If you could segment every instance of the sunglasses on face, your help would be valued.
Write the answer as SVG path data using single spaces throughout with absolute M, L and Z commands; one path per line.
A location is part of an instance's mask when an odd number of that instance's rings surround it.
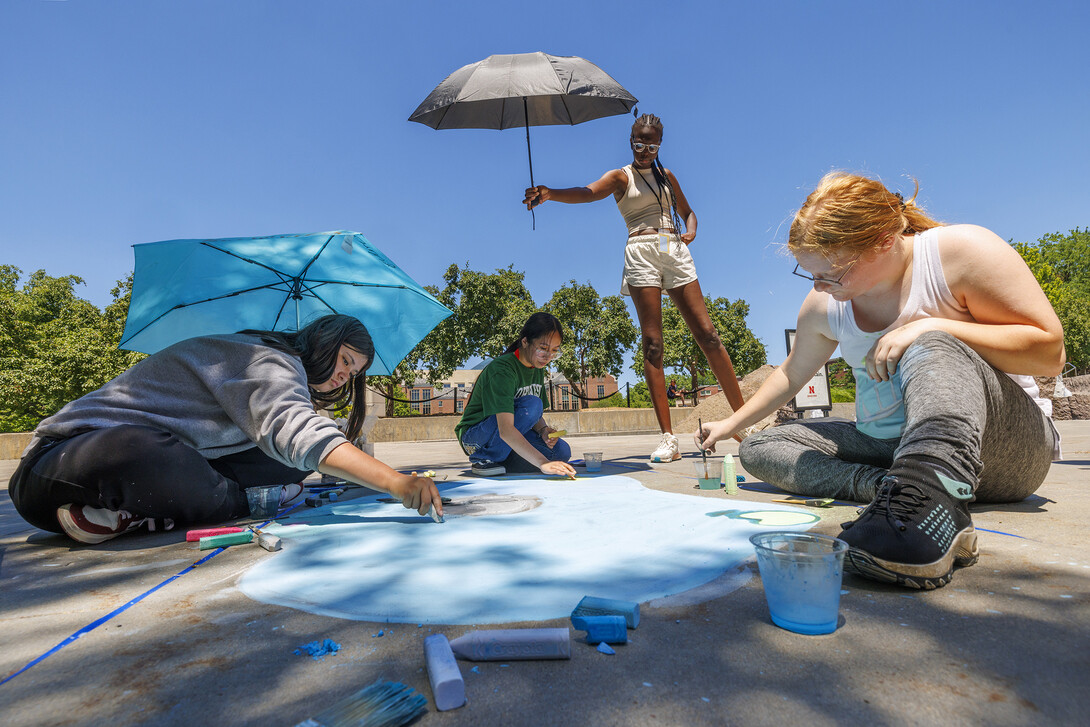
M 643 152 L 645 149 L 653 154 L 657 152 L 661 146 L 661 144 L 647 144 L 635 141 L 630 141 L 632 148 L 637 152 Z

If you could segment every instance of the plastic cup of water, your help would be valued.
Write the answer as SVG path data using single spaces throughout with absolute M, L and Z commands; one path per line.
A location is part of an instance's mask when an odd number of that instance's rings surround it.
M 831 633 L 837 629 L 844 556 L 849 546 L 844 541 L 825 535 L 783 531 L 770 531 L 752 535 L 749 540 L 755 547 L 758 565 L 772 622 L 780 627 L 796 633 L 811 635 Z
M 268 486 L 251 487 L 245 489 L 251 516 L 257 518 L 276 516 L 279 506 L 283 485 L 272 485 Z
M 722 460 L 715 457 L 709 457 L 693 461 L 694 471 L 697 477 L 699 489 L 706 490 L 719 490 L 722 486 L 721 478 L 722 470 Z
M 587 472 L 593 472 L 600 471 L 602 466 L 603 452 L 588 452 L 583 455 Z

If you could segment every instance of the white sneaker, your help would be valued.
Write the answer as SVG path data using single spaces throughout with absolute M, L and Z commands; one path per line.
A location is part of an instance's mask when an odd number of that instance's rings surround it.
M 172 519 L 162 519 L 158 521 L 151 518 L 137 518 L 125 510 L 114 511 L 82 505 L 68 504 L 58 507 L 57 514 L 58 521 L 65 533 L 72 539 L 85 544 L 96 544 L 101 543 L 144 525 L 151 531 L 172 529 L 174 524 Z
M 681 458 L 677 436 L 670 433 L 663 433 L 662 438 L 658 446 L 650 456 L 650 461 L 657 463 L 674 461 Z

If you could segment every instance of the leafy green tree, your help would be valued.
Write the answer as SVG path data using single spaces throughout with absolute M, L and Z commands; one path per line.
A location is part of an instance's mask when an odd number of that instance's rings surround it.
M 749 312 L 749 305 L 743 300 L 731 301 L 725 298 L 712 299 L 705 295 L 705 305 L 723 344 L 731 358 L 736 374 L 741 377 L 765 364 L 768 360 L 765 348 L 747 326 L 745 319 Z M 667 299 L 662 307 L 664 348 L 663 363 L 665 369 L 680 369 L 688 374 L 689 384 L 686 390 L 696 390 L 702 381 L 714 381 L 713 376 L 706 358 L 673 302 Z M 633 370 L 643 376 L 643 353 L 637 349 Z
M 113 301 L 104 312 L 74 294 L 75 287 L 85 282 L 76 275 L 50 277 L 42 269 L 33 273 L 21 288 L 17 288 L 22 272 L 13 266 L 1 265 L 0 270 L 0 431 L 26 431 L 34 428 L 40 420 L 53 414 L 65 404 L 101 386 L 141 359 L 143 354 L 117 350 L 131 289 L 131 276 L 112 289 Z
M 524 273 L 514 270 L 513 266 L 486 273 L 451 264 L 444 275 L 444 288 L 424 287 L 453 312 L 420 342 L 390 376 L 369 377 L 369 383 L 388 397 L 404 398 L 404 393 L 397 394 L 398 387 L 409 388 L 421 374 L 433 385 L 447 378 L 468 359 L 475 356 L 490 358 L 499 355 L 517 336 L 524 322 L 537 308 L 524 283 Z M 386 416 L 396 415 L 395 402 L 387 397 Z
M 1090 230 L 1074 229 L 1067 235 L 1053 232 L 1042 237 L 1035 243 L 1014 243 L 1014 247 L 1024 259 L 1048 298 L 1063 326 L 1068 361 L 1081 371 L 1090 368 L 1090 307 L 1087 303 L 1090 298 Z
M 563 374 L 577 395 L 586 396 L 583 384 L 588 378 L 609 375 L 620 377 L 626 351 L 632 347 L 639 335 L 620 296 L 600 297 L 592 285 L 582 285 L 573 280 L 556 291 L 544 310 L 556 316 L 566 329 L 562 354 L 554 363 L 558 371 Z

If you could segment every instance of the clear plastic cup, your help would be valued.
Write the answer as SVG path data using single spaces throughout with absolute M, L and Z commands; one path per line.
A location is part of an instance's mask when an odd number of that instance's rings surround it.
M 693 461 L 694 471 L 697 477 L 699 489 L 706 490 L 719 490 L 722 486 L 721 478 L 722 472 L 722 460 L 716 457 L 707 457 L 706 461 L 704 458 Z
M 759 570 L 771 618 L 776 625 L 793 632 L 807 635 L 831 633 L 837 629 L 844 556 L 849 546 L 845 542 L 833 537 L 815 534 L 783 531 L 757 533 L 749 538 L 755 548 Z
M 583 454 L 586 470 L 590 472 L 600 471 L 602 466 L 603 452 L 587 452 Z
M 245 489 L 251 516 L 255 518 L 270 517 L 277 516 L 283 485 L 273 485 L 268 486 L 251 487 Z

